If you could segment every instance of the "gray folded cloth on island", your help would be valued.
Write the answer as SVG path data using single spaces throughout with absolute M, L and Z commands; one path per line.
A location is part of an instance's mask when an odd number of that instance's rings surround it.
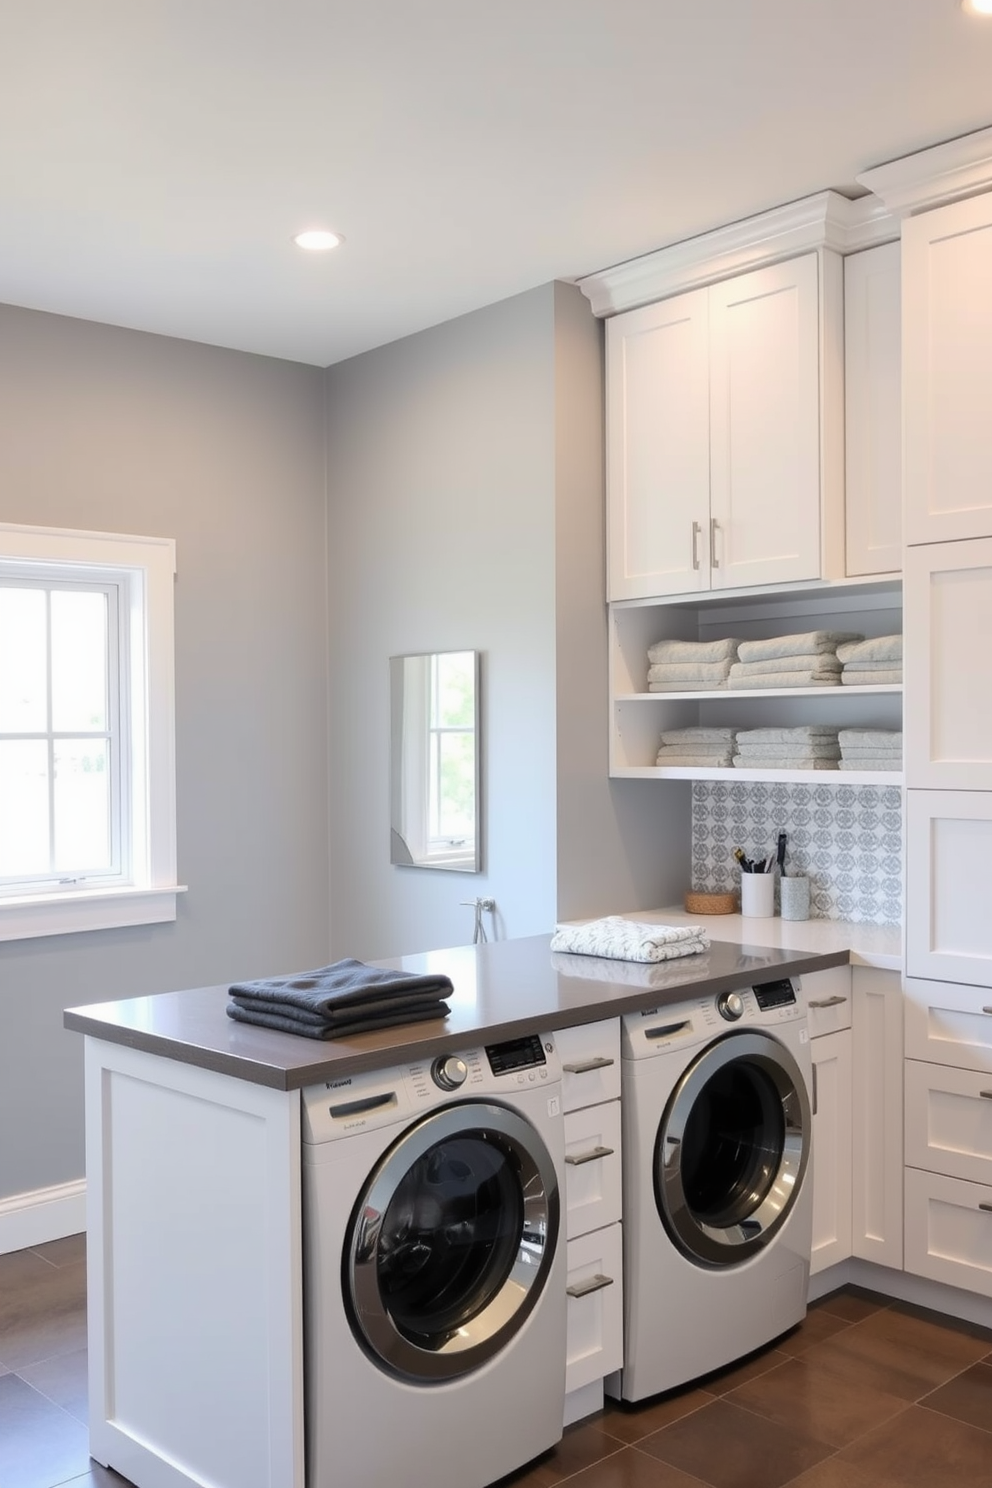
M 903 680 L 902 668 L 873 671 L 859 670 L 852 670 L 846 665 L 840 679 L 843 685 L 875 686 L 901 684 Z
M 656 663 L 649 666 L 647 677 L 649 682 L 672 681 L 711 681 L 718 682 L 726 678 L 730 671 L 732 663 L 728 660 L 713 662 Z
M 382 1027 L 395 1026 L 446 1016 L 450 1009 L 442 999 L 454 989 L 450 978 L 440 974 L 416 974 L 370 966 L 351 957 L 307 973 L 232 984 L 226 1013 L 233 1019 L 320 1039 Z
M 736 729 L 728 727 L 698 726 L 691 726 L 683 728 L 662 731 L 661 740 L 663 744 L 725 744 L 733 741 Z
M 764 757 L 757 759 L 753 756 L 737 754 L 733 759 L 734 767 L 740 769 L 792 769 L 815 770 L 836 769 L 841 761 L 837 758 L 828 759 L 804 755 L 782 755 L 775 757 Z
M 874 747 L 902 749 L 903 732 L 899 730 L 869 729 L 858 729 L 849 728 L 838 730 L 838 741 L 844 751 L 850 748 L 869 748 Z
M 850 642 L 861 642 L 864 638 L 861 633 L 849 632 L 815 631 L 804 633 L 787 635 L 760 640 L 742 641 L 738 648 L 738 657 L 741 662 L 752 662 L 793 655 L 806 655 L 824 652 L 835 652 L 839 644 Z
M 350 1015 L 338 1017 L 332 1020 L 306 1015 L 303 1011 L 284 1004 L 270 1004 L 271 1012 L 263 1003 L 242 1003 L 230 1000 L 226 1010 L 229 1017 L 237 1021 L 316 1039 L 326 1040 L 356 1033 L 445 1017 L 451 1010 L 443 1000 L 411 998 L 411 1005 L 399 1009 L 393 1002 L 379 1002 L 363 1011 L 357 1009 Z
M 842 643 L 837 648 L 837 656 L 842 663 L 857 662 L 901 660 L 903 655 L 903 638 L 901 634 L 892 635 Z
M 838 736 L 838 725 L 801 725 L 789 727 L 764 727 L 746 730 L 738 730 L 737 737 L 738 745 L 754 744 L 779 743 L 802 746 L 813 740 L 836 740 Z M 797 752 L 786 749 L 785 753 Z
M 648 663 L 713 663 L 736 659 L 739 642 L 731 637 L 706 642 L 666 639 L 651 645 L 648 650 Z
M 731 665 L 730 674 L 731 679 L 741 675 L 756 676 L 782 672 L 807 671 L 840 672 L 843 668 L 834 653 L 830 652 L 802 653 L 793 656 L 777 657 L 759 661 L 747 662 L 739 661 Z
M 769 688 L 798 688 L 816 686 L 838 685 L 842 674 L 830 670 L 817 668 L 816 670 L 776 672 L 759 675 L 733 675 L 729 678 L 728 685 L 732 690 Z

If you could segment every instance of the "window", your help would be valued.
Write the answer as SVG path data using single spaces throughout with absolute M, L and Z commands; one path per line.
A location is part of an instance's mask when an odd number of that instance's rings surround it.
M 173 640 L 174 544 L 169 540 L 0 525 L 0 940 L 174 919 L 176 892 Z

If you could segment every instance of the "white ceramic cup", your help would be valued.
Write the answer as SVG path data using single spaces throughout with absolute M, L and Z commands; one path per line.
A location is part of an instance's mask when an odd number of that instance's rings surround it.
M 810 895 L 810 879 L 802 876 L 788 877 L 783 876 L 780 883 L 781 919 L 795 921 L 807 919 L 809 915 Z
M 741 915 L 747 917 L 768 918 L 774 915 L 775 874 L 771 872 L 765 873 L 755 873 L 741 872 Z

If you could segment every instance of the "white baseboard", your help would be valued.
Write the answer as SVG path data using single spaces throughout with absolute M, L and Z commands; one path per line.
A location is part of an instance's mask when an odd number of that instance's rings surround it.
M 86 1189 L 85 1178 L 63 1184 L 27 1192 L 0 1199 L 0 1255 L 20 1250 L 84 1231 L 86 1227 L 85 1197 Z
M 992 1299 L 925 1278 L 898 1271 L 856 1258 L 850 1258 L 811 1277 L 808 1296 L 812 1302 L 846 1285 L 853 1285 L 953 1317 L 992 1329 Z

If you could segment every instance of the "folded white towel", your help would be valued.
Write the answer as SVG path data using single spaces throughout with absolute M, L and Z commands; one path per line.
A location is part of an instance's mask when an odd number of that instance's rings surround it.
M 901 667 L 897 669 L 873 671 L 852 671 L 846 666 L 841 676 L 841 682 L 845 685 L 876 686 L 898 684 L 903 684 L 903 673 Z
M 763 675 L 730 676 L 727 684 L 732 690 L 779 688 L 794 688 L 839 685 L 842 674 L 836 672 L 816 670 L 768 673 Z
M 838 644 L 864 640 L 862 633 L 848 632 L 815 631 L 804 633 L 787 635 L 760 640 L 742 641 L 738 648 L 739 661 L 750 662 L 786 656 L 836 651 Z
M 798 654 L 794 656 L 780 657 L 760 661 L 732 663 L 730 670 L 731 678 L 741 675 L 751 675 L 755 676 L 778 672 L 817 670 L 841 672 L 842 666 L 832 652 Z
M 901 659 L 897 658 L 890 660 L 878 660 L 850 661 L 843 664 L 843 670 L 850 672 L 863 672 L 868 673 L 901 669 Z
M 610 916 L 577 926 L 557 924 L 550 945 L 551 951 L 565 951 L 629 961 L 655 962 L 698 953 L 709 947 L 709 934 L 703 925 L 667 926 L 627 920 L 619 916 Z
M 726 678 L 718 681 L 710 680 L 680 680 L 650 681 L 647 688 L 648 692 L 688 692 L 718 690 L 726 690 L 728 684 Z
M 843 771 L 887 771 L 900 772 L 902 768 L 902 755 L 890 760 L 880 756 L 871 759 L 851 759 L 846 757 L 841 759 L 838 764 L 838 768 Z
M 682 767 L 717 768 L 729 767 L 732 761 L 733 747 L 728 745 L 727 749 L 716 755 L 702 755 L 676 750 L 659 750 L 655 763 L 659 766 Z
M 671 744 L 662 743 L 658 752 L 690 753 L 703 757 L 719 755 L 733 750 L 733 739 L 728 739 L 717 742 L 708 742 L 688 739 L 683 741 Z
M 901 748 L 903 740 L 902 730 L 866 729 L 855 729 L 845 728 L 838 731 L 838 740 L 843 750 L 849 747 L 862 748 L 879 746 L 883 747 Z
M 731 637 L 706 642 L 666 639 L 651 645 L 648 650 L 648 663 L 709 663 L 736 659 L 739 642 Z
M 809 741 L 826 739 L 834 742 L 838 735 L 838 725 L 804 725 L 789 727 L 766 727 L 737 731 L 738 745 L 751 744 L 782 743 L 803 746 Z
M 871 638 L 858 642 L 848 642 L 838 645 L 837 654 L 841 662 L 858 661 L 884 661 L 901 660 L 903 655 L 903 638 L 901 633 L 887 636 Z
M 715 662 L 655 663 L 648 668 L 648 681 L 705 680 L 719 681 L 725 679 L 730 671 L 732 664 L 729 660 Z
M 733 760 L 734 767 L 741 769 L 806 769 L 813 770 L 836 769 L 841 762 L 837 759 L 811 758 L 805 755 L 783 755 L 776 757 L 763 757 L 760 761 L 751 756 L 736 754 Z
M 841 758 L 854 765 L 865 764 L 872 762 L 886 762 L 894 767 L 900 766 L 903 758 L 902 751 L 865 750 L 861 751 L 845 751 Z
M 821 739 L 802 744 L 790 744 L 786 752 L 793 756 L 804 756 L 810 758 L 837 759 L 841 757 L 841 748 L 835 741 Z M 756 763 L 765 757 L 780 757 L 783 752 L 782 742 L 762 744 L 743 743 L 738 739 L 737 752 L 746 757 L 754 759 Z
M 664 744 L 688 744 L 704 743 L 723 744 L 732 742 L 736 731 L 732 728 L 701 726 L 690 726 L 685 728 L 662 731 L 661 739 Z

